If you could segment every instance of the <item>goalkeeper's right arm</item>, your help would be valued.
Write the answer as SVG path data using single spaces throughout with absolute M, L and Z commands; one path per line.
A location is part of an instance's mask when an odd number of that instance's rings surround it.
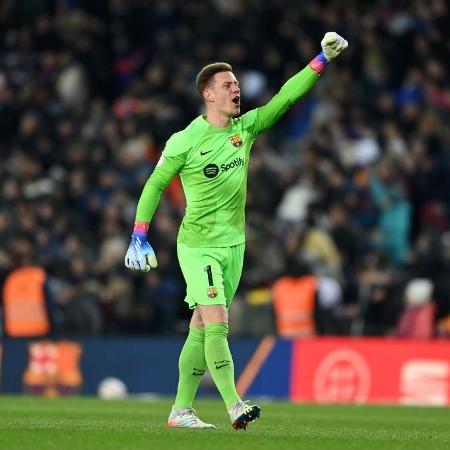
M 185 161 L 185 155 L 183 154 L 177 156 L 165 157 L 163 153 L 154 171 L 145 184 L 137 205 L 137 210 L 131 240 L 125 258 L 125 266 L 131 269 L 143 271 L 148 271 L 152 268 L 157 268 L 157 261 L 155 253 L 153 249 L 147 240 L 147 235 L 150 223 L 160 199 L 162 193 L 173 178 L 175 174 L 179 172 Z

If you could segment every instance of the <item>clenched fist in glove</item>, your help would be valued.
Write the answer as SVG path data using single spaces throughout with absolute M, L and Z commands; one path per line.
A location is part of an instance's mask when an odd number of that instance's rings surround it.
M 345 39 L 335 32 L 327 32 L 321 42 L 322 51 L 327 61 L 330 61 L 340 54 L 342 51 L 348 47 L 348 43 Z

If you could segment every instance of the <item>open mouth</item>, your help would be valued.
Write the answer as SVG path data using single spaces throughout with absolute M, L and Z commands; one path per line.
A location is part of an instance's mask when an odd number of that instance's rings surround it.
M 232 100 L 232 101 L 236 106 L 240 106 L 240 96 L 239 95 L 235 96 Z

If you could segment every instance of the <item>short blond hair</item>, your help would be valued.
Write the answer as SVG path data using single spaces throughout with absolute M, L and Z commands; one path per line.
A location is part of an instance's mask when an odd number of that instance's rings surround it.
M 196 87 L 199 94 L 203 100 L 203 92 L 210 82 L 212 78 L 216 73 L 225 72 L 232 72 L 232 67 L 230 64 L 223 62 L 217 62 L 204 66 L 200 71 L 196 77 Z

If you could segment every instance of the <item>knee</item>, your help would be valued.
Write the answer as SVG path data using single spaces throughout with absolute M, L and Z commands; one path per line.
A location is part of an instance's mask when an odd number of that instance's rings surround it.
M 225 324 L 228 330 L 228 312 L 225 306 L 221 305 L 211 305 L 207 306 L 203 305 L 198 306 L 198 307 L 201 318 L 205 328 L 212 324 Z
M 197 328 L 195 329 L 203 330 L 204 328 L 204 324 L 200 314 L 197 307 L 197 309 L 195 309 L 190 322 L 190 327 Z

